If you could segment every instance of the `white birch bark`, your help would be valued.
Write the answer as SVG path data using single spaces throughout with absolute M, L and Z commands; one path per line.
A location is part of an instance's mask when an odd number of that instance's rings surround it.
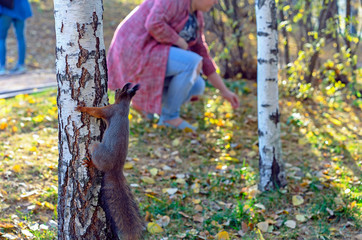
M 105 128 L 101 121 L 81 114 L 74 110 L 77 105 L 94 106 L 104 106 L 108 103 L 107 90 L 107 74 L 105 49 L 103 39 L 103 5 L 102 0 L 54 0 L 54 9 L 56 36 L 56 69 L 58 88 L 59 149 L 58 177 L 59 181 L 58 204 L 58 239 L 114 239 L 110 230 L 109 223 L 102 208 L 99 196 L 101 184 L 101 173 L 93 168 L 88 169 L 82 165 L 82 160 L 90 154 L 88 148 L 93 141 L 99 141 Z
M 275 0 L 256 0 L 257 43 L 257 56 L 258 60 L 257 79 L 258 121 L 259 147 L 260 158 L 259 163 L 260 179 L 259 190 L 264 191 L 272 190 L 277 187 L 282 187 L 286 185 L 286 180 L 282 156 L 280 136 L 280 113 L 278 105 L 278 43 L 277 20 Z

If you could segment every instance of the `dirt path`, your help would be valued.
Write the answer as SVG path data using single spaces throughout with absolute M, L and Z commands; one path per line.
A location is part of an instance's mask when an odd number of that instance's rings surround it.
M 4 76 L 0 77 L 0 98 L 7 98 L 15 96 L 18 94 L 22 94 L 35 92 L 45 88 L 54 87 L 57 85 L 55 73 L 54 74 L 54 70 L 32 70 L 24 74 L 18 75 L 12 75 Z

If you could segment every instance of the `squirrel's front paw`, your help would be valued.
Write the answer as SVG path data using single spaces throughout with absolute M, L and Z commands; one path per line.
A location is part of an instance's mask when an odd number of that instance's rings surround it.
M 83 158 L 82 165 L 88 168 L 95 166 L 94 165 L 91 159 L 87 156 L 84 160 Z

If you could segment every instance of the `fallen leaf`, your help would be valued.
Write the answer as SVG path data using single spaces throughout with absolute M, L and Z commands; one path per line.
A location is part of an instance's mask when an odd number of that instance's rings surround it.
M 196 205 L 194 208 L 194 210 L 198 212 L 202 212 L 203 211 L 203 207 L 200 205 Z
M 0 228 L 9 229 L 16 227 L 12 224 L 8 223 L 4 223 L 0 222 Z
M 54 205 L 48 202 L 44 202 L 44 206 L 52 210 L 56 209 L 55 208 Z
M 14 165 L 13 168 L 12 168 L 15 173 L 19 173 L 21 170 L 21 166 L 19 165 Z
M 166 227 L 170 222 L 170 217 L 168 216 L 163 216 L 155 222 L 157 222 L 157 224 L 158 224 L 162 227 Z
M 172 141 L 172 145 L 175 147 L 179 145 L 180 143 L 180 138 L 177 138 Z
M 29 238 L 33 238 L 34 236 L 30 231 L 26 229 L 22 229 L 21 231 L 23 235 L 24 235 Z
M 163 192 L 167 192 L 170 196 L 171 195 L 175 194 L 178 190 L 178 188 L 166 188 L 168 189 L 163 189 Z
M 257 225 L 258 228 L 263 232 L 267 232 L 268 230 L 269 225 L 268 222 L 259 222 Z
M 190 218 L 190 216 L 183 212 L 179 211 L 178 213 L 184 217 L 189 218 Z
M 296 222 L 293 220 L 289 220 L 284 223 L 287 227 L 294 229 L 296 226 Z
M 294 195 L 292 198 L 292 202 L 294 206 L 298 206 L 304 203 L 304 200 L 302 196 L 298 195 Z
M 146 183 L 151 184 L 155 184 L 155 180 L 153 178 L 147 177 L 142 177 L 141 180 Z
M 296 215 L 296 220 L 300 222 L 304 222 L 308 220 L 307 219 L 304 215 L 297 214 L 299 215 Z
M 163 228 L 156 223 L 154 222 L 150 222 L 149 224 L 148 222 L 147 228 L 148 232 L 152 234 L 155 234 L 160 233 L 164 231 Z
M 357 234 L 359 235 L 354 236 L 353 240 L 362 240 L 362 234 Z
M 0 236 L 6 239 L 12 240 L 17 239 L 17 236 L 7 233 L 7 234 L 2 235 Z
M 215 237 L 215 239 L 220 240 L 229 240 L 230 238 L 228 232 L 224 231 L 222 231 L 218 233 Z
M 124 169 L 132 169 L 134 167 L 133 163 L 127 162 L 126 162 L 124 166 Z
M 193 216 L 193 221 L 202 223 L 204 220 L 204 219 L 201 215 L 197 214 Z
M 265 210 L 266 209 L 264 205 L 259 203 L 253 205 L 261 209 Z
M 158 172 L 158 169 L 157 168 L 154 168 L 150 169 L 150 172 L 152 176 L 156 176 Z

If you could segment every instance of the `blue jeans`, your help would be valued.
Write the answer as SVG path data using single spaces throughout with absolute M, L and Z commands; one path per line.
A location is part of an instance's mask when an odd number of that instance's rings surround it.
M 6 63 L 6 40 L 8 31 L 11 25 L 11 23 L 13 23 L 17 39 L 18 45 L 18 65 L 24 65 L 25 61 L 26 45 L 24 33 L 25 24 L 25 20 L 14 19 L 6 15 L 2 14 L 0 14 L 0 68 L 5 67 Z
M 171 47 L 168 58 L 166 73 L 162 101 L 162 112 L 160 118 L 160 123 L 180 117 L 180 111 L 181 105 L 190 100 L 192 96 L 200 95 L 204 92 L 205 86 L 205 82 L 197 71 L 197 67 L 202 60 L 202 57 L 193 52 L 184 50 L 176 47 Z

